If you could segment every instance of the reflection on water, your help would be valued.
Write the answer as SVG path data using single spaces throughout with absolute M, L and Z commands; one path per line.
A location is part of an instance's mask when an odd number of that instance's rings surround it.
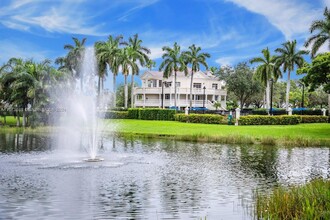
M 44 135 L 28 134 L 0 134 L 0 219 L 142 219 L 195 219 L 207 217 L 209 219 L 252 219 L 247 209 L 253 205 L 253 190 L 268 190 L 272 187 L 278 185 L 298 184 L 318 177 L 329 178 L 330 152 L 328 148 L 284 148 L 256 146 L 246 146 L 192 143 L 161 140 L 157 141 L 148 139 L 142 140 L 114 138 L 110 136 L 103 136 L 102 141 L 101 155 L 106 160 L 101 163 L 84 163 L 85 152 L 67 153 L 58 152 L 52 146 L 52 137 Z

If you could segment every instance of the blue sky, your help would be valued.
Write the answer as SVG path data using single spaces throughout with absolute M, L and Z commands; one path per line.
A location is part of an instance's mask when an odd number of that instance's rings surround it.
M 161 62 L 162 46 L 170 46 L 177 41 L 184 49 L 194 43 L 210 54 L 209 66 L 234 65 L 241 61 L 246 61 L 255 56 L 259 56 L 262 49 L 268 47 L 273 50 L 286 41 L 297 39 L 299 48 L 303 49 L 303 43 L 309 35 L 308 28 L 313 20 L 322 18 L 323 11 L 325 6 L 330 6 L 330 0 L 175 0 L 38 0 L 0 0 L 0 64 L 4 63 L 11 57 L 33 58 L 38 61 L 47 58 L 54 59 L 59 56 L 65 55 L 64 44 L 72 43 L 72 36 L 80 38 L 87 37 L 87 45 L 91 45 L 97 40 L 105 40 L 109 34 L 116 35 L 123 34 L 126 39 L 137 32 L 145 45 L 150 48 L 152 52 L 151 56 L 158 64 Z

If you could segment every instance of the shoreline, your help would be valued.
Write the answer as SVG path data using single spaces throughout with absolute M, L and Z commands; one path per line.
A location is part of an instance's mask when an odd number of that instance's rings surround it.
M 114 119 L 108 120 L 104 120 L 104 128 L 102 132 L 105 134 L 113 134 L 120 137 L 134 138 L 165 139 L 182 141 L 219 143 L 220 144 L 248 144 L 291 147 L 330 147 L 330 124 L 326 123 L 320 124 L 311 124 L 289 125 L 279 126 L 275 125 L 271 126 L 235 126 L 223 125 L 186 123 L 171 121 L 154 121 L 123 119 Z M 56 133 L 57 127 L 46 126 L 44 127 L 29 128 L 5 127 L 0 127 L 0 133 L 14 132 L 35 134 L 52 133 Z

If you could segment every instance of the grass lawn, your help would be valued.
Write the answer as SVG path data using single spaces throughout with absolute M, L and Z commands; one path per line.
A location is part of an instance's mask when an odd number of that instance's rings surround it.
M 186 123 L 171 121 L 155 121 L 123 119 L 118 119 L 116 120 L 107 120 L 108 123 L 112 123 L 116 125 L 118 133 L 126 135 L 139 135 L 153 137 L 170 137 L 183 140 L 206 141 L 210 141 L 228 143 L 249 143 L 277 145 L 306 146 L 319 146 L 323 145 L 330 146 L 330 124 L 326 123 L 290 125 L 256 126 L 233 126 L 223 125 L 201 124 Z

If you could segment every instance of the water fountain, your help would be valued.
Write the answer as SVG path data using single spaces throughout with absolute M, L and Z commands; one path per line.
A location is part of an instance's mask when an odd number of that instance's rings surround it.
M 88 158 L 83 160 L 87 162 L 99 162 L 104 159 L 98 156 L 98 151 L 100 144 L 100 133 L 103 127 L 103 123 L 99 120 L 100 114 L 98 111 L 98 106 L 105 106 L 104 99 L 99 99 L 97 92 L 97 63 L 95 55 L 95 51 L 93 47 L 85 48 L 82 64 L 81 62 L 80 74 L 79 78 L 74 80 L 73 85 L 75 85 L 75 89 L 72 89 L 72 83 L 67 89 L 63 89 L 60 94 L 60 98 L 61 108 L 65 110 L 63 115 L 61 114 L 59 122 L 60 131 L 58 134 L 58 148 L 70 155 L 82 149 L 84 149 L 88 154 Z

